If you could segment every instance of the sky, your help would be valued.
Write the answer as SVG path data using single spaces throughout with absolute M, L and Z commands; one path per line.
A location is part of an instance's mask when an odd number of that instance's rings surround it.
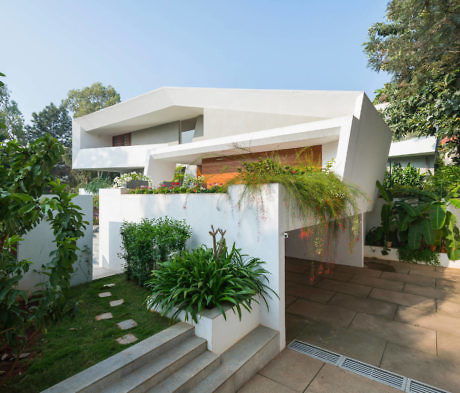
M 273 89 L 362 90 L 372 99 L 376 90 L 389 80 L 389 76 L 369 69 L 362 45 L 366 41 L 368 28 L 374 23 L 383 20 L 386 7 L 385 0 L 245 0 L 172 0 L 154 1 L 130 0 L 54 1 L 0 0 L 0 13 L 3 35 L 0 53 L 0 72 L 6 74 L 5 82 L 28 122 L 32 112 L 38 112 L 51 102 L 58 104 L 70 89 L 85 87 L 97 81 L 114 86 L 123 101 L 163 86 L 181 86 Z

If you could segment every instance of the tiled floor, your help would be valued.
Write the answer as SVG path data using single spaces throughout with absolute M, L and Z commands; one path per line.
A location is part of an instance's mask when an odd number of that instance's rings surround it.
M 295 338 L 354 358 L 452 392 L 460 392 L 460 274 L 460 270 L 393 262 L 367 261 L 368 268 L 363 269 L 336 265 L 333 275 L 312 287 L 307 284 L 307 273 L 310 262 L 288 258 L 286 262 L 286 326 L 288 343 Z M 392 392 L 396 390 L 286 349 L 243 388 L 241 392 Z

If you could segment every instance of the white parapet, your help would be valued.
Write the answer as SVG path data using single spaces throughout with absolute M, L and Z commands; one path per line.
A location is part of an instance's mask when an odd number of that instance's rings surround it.
M 231 310 L 224 329 L 220 317 L 212 318 L 212 323 L 203 321 L 197 331 L 211 330 L 216 333 L 206 335 L 212 338 L 209 344 L 215 352 L 215 337 L 228 335 L 228 342 L 221 339 L 223 347 L 248 333 L 247 326 L 252 328 L 260 324 L 280 332 L 280 349 L 285 347 L 285 318 L 284 308 L 285 302 L 284 279 L 284 232 L 280 227 L 279 184 L 264 185 L 259 200 L 242 199 L 243 186 L 232 186 L 227 194 L 123 194 L 120 189 L 101 189 L 99 195 L 100 199 L 99 226 L 100 255 L 99 266 L 117 270 L 121 269 L 125 261 L 120 257 L 121 243 L 120 227 L 124 221 L 138 222 L 145 218 L 155 218 L 167 216 L 174 219 L 183 219 L 191 226 L 192 234 L 187 246 L 192 249 L 204 244 L 212 247 L 212 239 L 208 232 L 211 225 L 226 230 L 225 238 L 229 247 L 234 243 L 245 254 L 265 261 L 264 267 L 268 272 L 269 285 L 280 297 L 272 296 L 268 300 L 269 309 L 255 307 L 250 317 L 243 315 L 243 325 L 237 325 Z M 229 326 L 238 326 L 232 339 Z

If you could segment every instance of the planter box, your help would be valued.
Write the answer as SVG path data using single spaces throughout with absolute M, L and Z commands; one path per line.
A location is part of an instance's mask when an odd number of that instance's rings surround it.
M 226 320 L 217 308 L 204 311 L 202 316 L 198 318 L 198 324 L 190 319 L 185 321 L 185 312 L 180 313 L 178 319 L 188 323 L 195 327 L 195 335 L 207 340 L 207 349 L 217 354 L 221 354 L 231 347 L 253 330 L 260 324 L 259 316 L 261 307 L 265 307 L 265 304 L 258 304 L 253 302 L 251 313 L 242 307 L 242 317 L 240 321 L 237 311 L 234 312 L 229 306 L 224 308 L 226 311 Z M 159 311 L 157 308 L 151 311 Z
M 369 246 L 365 245 L 364 248 L 364 257 L 374 257 L 383 260 L 395 261 L 399 261 L 398 253 L 396 248 L 390 248 L 387 255 L 383 255 L 381 252 L 383 249 L 383 247 L 375 246 Z M 453 261 L 449 259 L 446 253 L 440 253 L 439 256 L 440 266 L 452 268 L 460 268 L 460 260 Z M 424 262 L 417 262 L 421 264 L 424 264 Z
M 126 188 L 131 189 L 133 189 L 143 187 L 148 187 L 149 184 L 148 181 L 138 180 L 133 180 L 126 183 Z

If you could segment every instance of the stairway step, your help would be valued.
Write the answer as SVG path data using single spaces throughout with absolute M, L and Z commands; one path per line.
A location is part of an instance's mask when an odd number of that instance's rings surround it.
M 167 352 L 163 353 L 150 363 L 134 370 L 129 374 L 109 385 L 105 385 L 105 388 L 99 392 L 103 393 L 143 393 L 155 386 L 195 358 L 207 350 L 207 340 L 193 336 L 185 340 L 175 347 Z
M 221 355 L 221 366 L 188 392 L 190 393 L 235 392 L 240 388 L 254 375 L 278 354 L 280 350 L 279 332 L 273 330 L 263 326 L 259 326 L 228 350 Z
M 150 393 L 180 393 L 189 391 L 194 386 L 199 383 L 218 368 L 221 363 L 219 356 L 209 351 L 206 351 L 173 374 L 152 389 L 147 392 Z
M 152 362 L 166 352 L 173 348 L 177 347 L 180 343 L 189 338 L 194 336 L 194 328 L 188 324 L 180 322 L 118 353 L 47 389 L 41 393 L 69 393 L 73 392 L 86 393 L 98 392 L 110 385 L 115 383 L 126 375 L 139 368 Z

